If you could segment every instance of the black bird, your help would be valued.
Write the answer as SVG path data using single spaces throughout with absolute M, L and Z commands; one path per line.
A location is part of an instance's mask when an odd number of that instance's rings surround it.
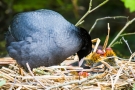
M 71 55 L 75 53 L 77 53 L 80 59 L 84 57 L 90 53 L 92 49 L 91 37 L 85 29 L 77 27 L 72 24 L 66 20 L 63 16 L 58 13 L 54 11 L 45 9 L 41 9 L 41 10 L 32 11 L 20 13 L 14 16 L 14 17 L 10 24 L 8 32 L 6 34 L 6 47 L 8 52 L 11 57 L 15 59 L 18 63 L 19 64 L 27 70 L 26 63 L 28 62 L 31 69 L 41 66 L 48 66 L 60 64 L 61 62 Z

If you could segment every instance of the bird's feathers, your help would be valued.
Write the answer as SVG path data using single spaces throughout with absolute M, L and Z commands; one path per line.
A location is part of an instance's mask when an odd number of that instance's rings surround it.
M 40 10 L 27 12 L 21 13 L 16 15 L 11 22 L 9 30 L 10 34 L 9 32 L 6 37 L 7 45 L 7 50 L 9 54 L 12 58 L 16 59 L 18 63 L 26 69 L 26 63 L 28 62 L 31 68 L 34 68 L 40 66 L 46 66 L 55 65 L 60 63 L 69 56 L 77 52 L 85 46 L 88 46 L 85 48 L 88 48 L 87 53 L 91 51 L 90 49 L 91 47 L 91 41 L 90 41 L 86 43 L 89 45 L 85 45 L 87 40 L 87 39 L 83 38 L 86 36 L 82 34 L 86 34 L 86 31 L 83 31 L 84 33 L 78 28 L 76 27 L 65 19 L 60 14 L 56 12 L 51 10 L 42 9 Z

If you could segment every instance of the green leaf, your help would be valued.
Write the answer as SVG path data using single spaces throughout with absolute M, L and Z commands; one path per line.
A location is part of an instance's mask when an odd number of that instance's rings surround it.
M 6 82 L 6 80 L 1 80 L 0 82 L 0 86 L 3 86 Z
M 130 12 L 134 12 L 135 10 L 135 0 L 122 0 L 120 1 L 124 2 L 125 7 L 128 8 L 129 8 Z
M 135 84 L 134 82 L 132 90 L 135 90 Z

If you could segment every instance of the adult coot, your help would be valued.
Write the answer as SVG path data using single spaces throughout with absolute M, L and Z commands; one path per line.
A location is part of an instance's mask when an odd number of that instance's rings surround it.
M 72 24 L 66 20 L 63 16 L 58 13 L 54 11 L 45 9 L 43 9 L 39 10 L 20 13 L 16 15 L 15 16 L 11 22 L 10 27 L 9 25 L 9 30 L 6 34 L 6 47 L 8 52 L 10 56 L 16 60 L 19 64 L 27 70 L 26 63 L 28 62 L 31 68 L 35 68 L 41 66 L 48 66 L 60 64 L 61 62 L 71 55 L 75 53 L 77 53 L 80 59 L 84 57 L 90 53 L 92 49 L 91 37 L 90 36 L 87 31 L 82 28 L 77 27 Z

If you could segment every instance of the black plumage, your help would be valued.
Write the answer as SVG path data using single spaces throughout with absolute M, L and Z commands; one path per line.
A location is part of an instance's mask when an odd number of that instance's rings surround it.
M 27 70 L 26 63 L 28 62 L 31 68 L 35 68 L 41 66 L 48 66 L 60 64 L 61 62 L 71 55 L 75 53 L 77 53 L 80 59 L 84 57 L 90 53 L 92 48 L 91 38 L 87 31 L 82 28 L 79 28 L 75 26 L 69 22 L 65 19 L 58 13 L 54 11 L 45 9 L 43 9 L 39 10 L 20 13 L 16 15 L 15 16 L 11 22 L 10 27 L 9 25 L 9 30 L 6 35 L 6 47 L 8 52 L 10 56 L 16 60 L 19 64 Z

